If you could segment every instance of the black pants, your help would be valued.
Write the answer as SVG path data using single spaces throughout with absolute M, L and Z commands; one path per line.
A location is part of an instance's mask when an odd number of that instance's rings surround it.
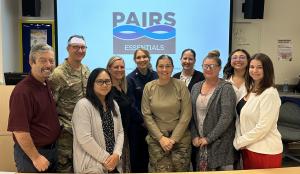
M 131 173 L 148 173 L 149 154 L 148 149 L 148 144 L 147 144 L 145 139 L 148 133 L 147 132 L 146 128 L 140 125 L 137 125 L 137 123 L 132 123 L 129 127 L 129 136 L 128 134 L 130 151 Z
M 17 171 L 21 173 L 39 173 L 39 172 L 34 166 L 31 160 L 25 153 L 18 144 L 15 144 L 14 147 L 14 157 L 16 165 Z M 50 163 L 49 167 L 48 168 L 45 172 L 51 173 L 55 173 L 57 168 L 57 148 L 55 144 L 54 146 L 50 146 L 45 148 L 37 148 L 38 152 L 46 158 L 47 158 Z
M 191 160 L 193 171 L 197 171 L 197 163 L 196 158 L 198 151 L 198 147 L 196 147 L 192 145 L 190 146 L 192 146 L 191 159 Z

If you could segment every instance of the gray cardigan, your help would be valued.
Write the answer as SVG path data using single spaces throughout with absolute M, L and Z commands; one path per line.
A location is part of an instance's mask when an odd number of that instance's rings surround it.
M 208 102 L 208 111 L 203 124 L 203 132 L 208 142 L 207 148 L 208 154 L 208 164 L 209 168 L 216 168 L 221 166 L 232 165 L 234 161 L 235 152 L 236 152 L 233 146 L 233 141 L 235 134 L 235 117 L 236 95 L 232 86 L 231 83 L 221 80 L 212 95 Z M 203 84 L 206 81 L 202 81 L 195 84 L 192 89 L 191 94 L 192 104 L 193 118 L 191 122 L 191 127 L 192 137 L 194 138 L 199 136 L 198 129 L 196 107 L 196 102 Z
M 104 173 L 105 171 L 103 164 L 110 154 L 106 150 L 105 140 L 102 126 L 102 122 L 99 111 L 95 108 L 89 100 L 84 98 L 79 100 L 75 107 L 72 120 L 73 132 L 74 137 L 73 140 L 73 157 L 74 173 Z M 116 102 L 114 102 L 118 117 L 113 116 L 114 127 L 115 145 L 113 153 L 115 153 L 121 156 L 123 147 L 124 135 L 119 108 Z M 120 160 L 117 166 L 118 171 L 122 173 L 121 163 L 123 162 Z

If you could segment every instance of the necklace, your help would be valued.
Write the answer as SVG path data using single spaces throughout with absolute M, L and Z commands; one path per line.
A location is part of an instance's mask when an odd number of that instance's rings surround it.
M 200 90 L 200 93 L 204 95 L 207 95 L 213 92 L 217 86 L 220 80 L 219 79 L 212 85 L 207 83 L 207 81 L 204 82 Z

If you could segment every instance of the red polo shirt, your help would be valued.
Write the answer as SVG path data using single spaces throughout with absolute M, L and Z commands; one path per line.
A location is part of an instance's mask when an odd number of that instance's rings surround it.
M 48 85 L 45 85 L 37 80 L 30 74 L 30 75 L 16 85 L 10 97 L 9 109 L 10 109 L 8 124 L 8 131 L 20 131 L 29 132 L 31 136 L 36 147 L 38 147 L 54 143 L 59 136 L 60 132 L 60 127 L 57 114 L 56 107 L 52 94 Z M 16 142 L 15 137 L 14 140 Z

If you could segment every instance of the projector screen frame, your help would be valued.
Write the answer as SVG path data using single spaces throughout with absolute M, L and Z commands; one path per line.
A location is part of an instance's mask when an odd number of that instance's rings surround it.
M 233 0 L 228 0 L 230 4 L 229 15 L 229 23 L 228 25 L 229 29 L 228 37 L 228 52 L 222 52 L 221 50 L 222 66 L 222 67 L 226 64 L 228 57 L 232 50 L 232 35 L 233 9 Z M 58 0 L 55 0 L 54 2 L 54 6 L 55 14 L 54 12 L 55 20 L 55 40 L 56 50 L 55 48 L 56 54 L 56 63 L 57 65 L 62 63 L 63 62 L 59 62 L 58 57 L 59 59 L 59 51 L 62 51 L 60 50 L 67 52 L 66 48 L 67 44 L 65 44 L 65 47 L 60 47 L 58 42 L 59 42 L 58 34 L 59 34 L 58 28 L 60 27 L 58 23 L 57 12 L 57 6 Z M 153 65 L 153 60 L 157 60 L 155 59 L 161 54 L 153 54 L 150 52 L 152 56 L 151 57 L 151 61 Z M 199 63 L 198 61 L 202 61 L 203 57 L 202 55 L 197 54 L 197 58 L 197 63 Z M 179 71 L 181 71 L 181 66 L 179 67 L 175 67 L 173 73 L 173 74 Z M 133 69 L 129 69 L 129 71 L 126 67 L 126 74 L 130 73 L 132 70 Z M 201 67 L 197 66 L 196 65 L 195 69 L 202 71 Z M 179 59 L 178 57 L 172 56 L 172 53 L 171 56 L 173 59 L 174 60 Z M 178 51 L 177 55 L 180 51 L 180 54 L 182 50 L 176 50 Z M 223 72 L 220 72 L 220 76 L 223 76 L 222 73 Z M 188 47 L 186 48 L 190 48 L 194 49 L 193 47 Z M 107 61 L 109 58 L 110 57 L 106 57 Z M 131 57 L 130 61 L 134 60 Z M 92 70 L 94 69 L 89 67 L 91 71 Z M 112 55 L 110 56 L 116 55 L 114 54 L 110 54 Z M 67 43 L 67 40 L 64 42 Z M 79 33 L 75 33 L 73 34 L 77 34 Z M 217 49 L 219 48 L 215 48 L 213 49 Z M 196 50 L 196 53 L 198 53 Z M 119 55 L 120 54 L 116 54 L 117 55 Z

